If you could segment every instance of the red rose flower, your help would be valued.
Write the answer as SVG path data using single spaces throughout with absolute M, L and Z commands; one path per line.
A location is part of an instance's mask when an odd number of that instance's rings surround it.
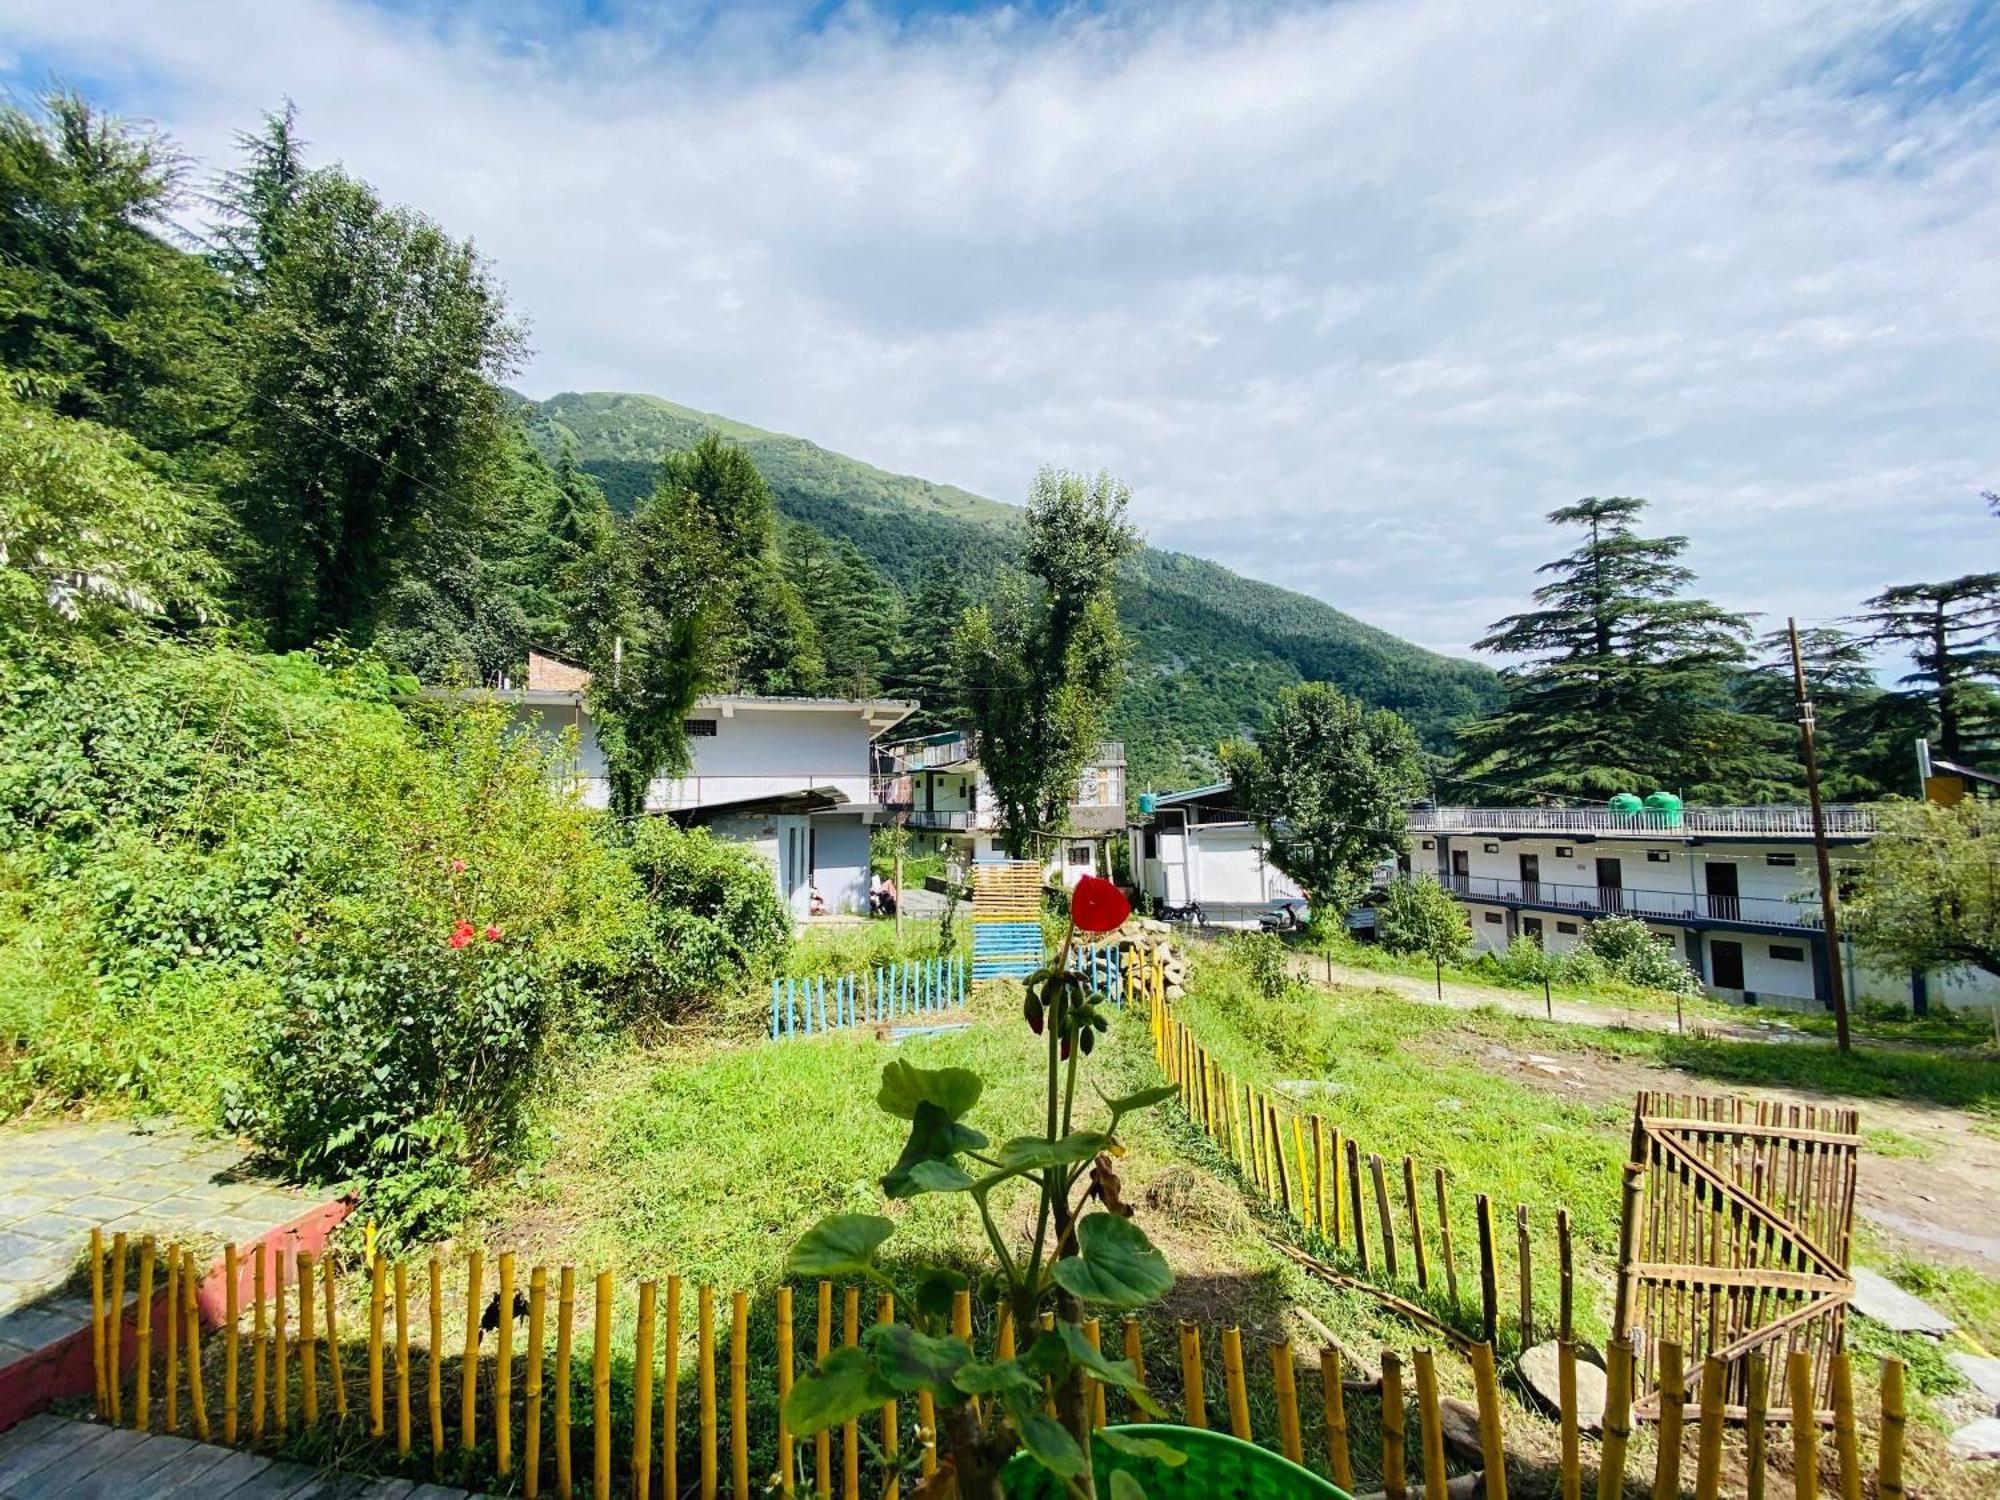
M 462 949 L 471 941 L 475 929 L 469 921 L 462 920 L 457 923 L 448 939 L 448 946 L 454 949 Z
M 1112 882 L 1096 876 L 1084 876 L 1077 883 L 1071 895 L 1071 910 L 1073 925 L 1079 931 L 1096 934 L 1107 933 L 1121 926 L 1130 917 L 1130 903 Z

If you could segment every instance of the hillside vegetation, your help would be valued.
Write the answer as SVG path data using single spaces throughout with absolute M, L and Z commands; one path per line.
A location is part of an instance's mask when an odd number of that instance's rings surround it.
M 1218 743 L 1259 729 L 1277 689 L 1304 680 L 1330 681 L 1372 705 L 1400 711 L 1434 749 L 1448 744 L 1454 723 L 1497 702 L 1497 678 L 1482 666 L 1433 654 L 1304 595 L 1247 579 L 1213 562 L 1148 547 L 1128 564 L 1119 599 L 1121 620 L 1133 640 L 1134 660 L 1113 727 L 1128 743 L 1134 784 L 1165 786 L 1214 776 Z M 615 507 L 626 512 L 651 487 L 661 455 L 713 431 L 748 449 L 785 515 L 852 543 L 907 594 L 933 574 L 954 571 L 969 579 L 990 579 L 1014 564 L 1020 553 L 1021 510 L 957 488 L 882 470 L 800 438 L 774 433 L 644 394 L 566 393 L 521 407 L 531 438 L 552 459 L 566 436 Z M 938 621 L 939 650 L 944 650 L 946 622 Z

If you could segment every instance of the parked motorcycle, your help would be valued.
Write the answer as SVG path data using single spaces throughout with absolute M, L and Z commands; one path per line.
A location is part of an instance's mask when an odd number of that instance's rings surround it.
M 1190 902 L 1183 905 L 1161 904 L 1156 911 L 1159 920 L 1174 924 L 1201 926 L 1206 926 L 1206 914 L 1199 902 Z

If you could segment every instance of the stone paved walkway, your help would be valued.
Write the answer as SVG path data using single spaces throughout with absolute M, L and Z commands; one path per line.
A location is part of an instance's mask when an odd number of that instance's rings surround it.
M 15 1125 L 0 1129 L 0 1368 L 89 1324 L 89 1289 L 59 1290 L 86 1258 L 90 1228 L 188 1239 L 252 1241 L 311 1208 L 313 1200 L 249 1170 L 241 1145 L 205 1139 L 171 1126 L 151 1128 L 124 1122 L 66 1122 L 47 1126 Z
M 45 1415 L 33 1417 L 0 1436 L 0 1500 L 237 1500 L 466 1500 L 466 1491 L 398 1479 L 369 1479 L 275 1461 L 248 1452 L 195 1443 L 184 1439 Z

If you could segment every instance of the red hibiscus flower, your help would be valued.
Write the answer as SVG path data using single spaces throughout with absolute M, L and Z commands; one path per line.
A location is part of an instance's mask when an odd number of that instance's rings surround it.
M 474 934 L 475 929 L 469 921 L 462 920 L 457 923 L 448 939 L 448 946 L 454 949 L 461 949 L 468 945 Z
M 1096 876 L 1084 876 L 1077 883 L 1071 895 L 1071 910 L 1073 925 L 1079 931 L 1095 934 L 1107 933 L 1121 926 L 1129 918 L 1131 909 L 1126 898 L 1112 882 Z
M 502 930 L 496 925 L 488 925 L 484 930 L 484 937 L 486 941 L 491 942 L 499 941 L 502 936 Z
M 467 864 L 465 860 L 461 859 L 455 859 L 451 861 L 450 868 L 453 874 L 464 873 L 467 868 Z

